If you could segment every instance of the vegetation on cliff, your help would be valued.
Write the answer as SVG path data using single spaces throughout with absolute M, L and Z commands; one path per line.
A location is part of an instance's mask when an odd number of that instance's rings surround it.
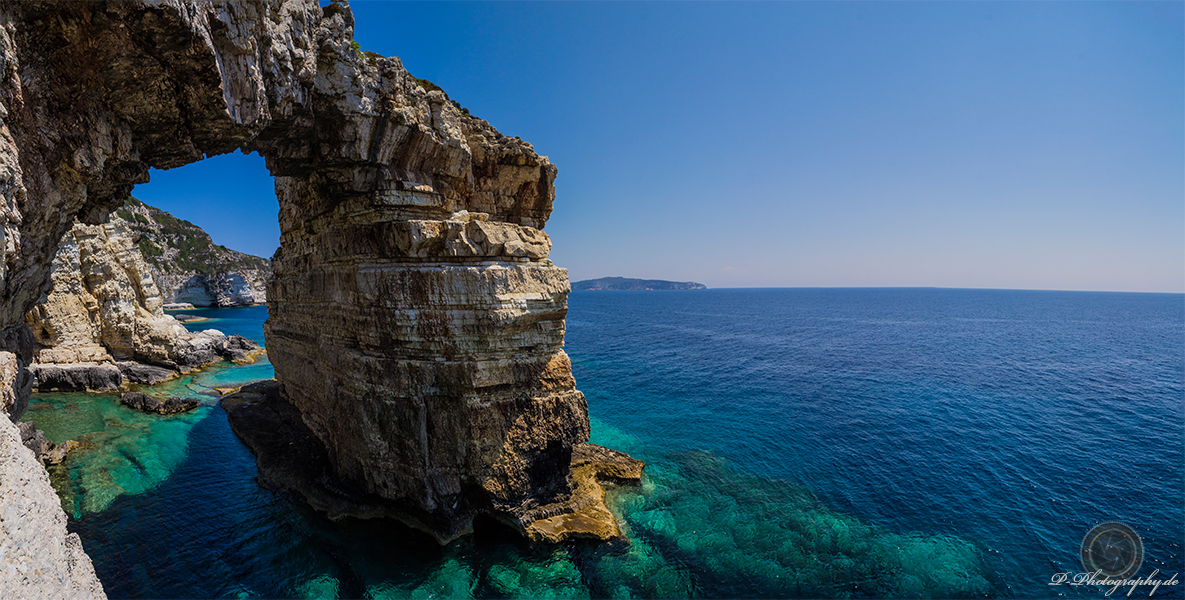
M 122 206 L 112 213 L 111 219 L 122 221 L 135 236 L 138 249 L 151 269 L 165 302 L 190 302 L 200 306 L 226 306 L 261 303 L 266 300 L 265 285 L 271 271 L 271 260 L 236 251 L 214 243 L 209 234 L 197 225 L 151 206 L 131 196 Z
M 148 205 L 133 197 L 129 197 L 122 208 L 117 209 L 114 215 L 128 223 L 128 228 L 139 236 L 138 246 L 145 259 L 153 269 L 168 273 L 178 273 L 189 271 L 201 274 L 209 274 L 238 269 L 270 271 L 270 260 L 236 251 L 214 243 L 209 234 L 195 224 Z

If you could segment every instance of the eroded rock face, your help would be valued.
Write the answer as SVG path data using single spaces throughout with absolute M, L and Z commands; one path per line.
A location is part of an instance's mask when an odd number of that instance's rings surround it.
M 181 325 L 162 311 L 163 302 L 148 267 L 122 221 L 115 220 L 101 225 L 77 224 L 63 236 L 52 264 L 51 275 L 52 286 L 44 299 L 27 314 L 26 320 L 37 342 L 36 361 L 42 363 L 110 362 L 114 359 L 153 362 L 168 361 L 174 348 L 188 333 Z
M 352 43 L 353 16 L 344 4 L 319 7 L 314 0 L 211 3 L 10 3 L 2 5 L 0 84 L 0 219 L 6 238 L 0 327 L 16 328 L 49 283 L 48 260 L 75 217 L 93 224 L 126 198 L 133 184 L 146 181 L 148 167 L 170 168 L 236 149 L 261 153 L 275 179 L 282 241 L 268 288 L 268 347 L 283 397 L 324 447 L 334 475 L 407 515 L 444 541 L 468 531 L 474 514 L 486 513 L 509 520 L 548 504 L 564 505 L 572 496 L 572 449 L 589 437 L 587 411 L 562 348 L 568 274 L 547 260 L 551 242 L 541 230 L 551 212 L 556 168 L 526 142 L 503 135 L 403 68 L 399 60 L 361 53 Z
M 25 423 L 21 429 L 9 419 L 0 418 L 0 545 L 4 550 L 0 555 L 0 589 L 6 598 L 46 598 L 101 599 L 106 597 L 77 534 L 67 532 L 67 518 L 40 460 L 52 460 L 69 449 L 69 442 L 58 448 Z M 0 399 L 7 395 L 15 383 L 17 356 L 7 352 L 0 352 Z M 44 452 L 39 458 L 25 443 Z M 0 400 L 1 406 L 11 400 Z
M 34 338 L 34 364 L 29 366 L 35 390 L 108 390 L 121 388 L 125 382 L 156 383 L 224 359 L 246 363 L 263 352 L 256 343 L 239 336 L 228 337 L 214 329 L 193 334 L 162 310 L 163 301 L 151 271 L 124 219 L 111 219 L 101 225 L 76 224 L 61 240 L 51 268 L 52 288 L 24 318 Z

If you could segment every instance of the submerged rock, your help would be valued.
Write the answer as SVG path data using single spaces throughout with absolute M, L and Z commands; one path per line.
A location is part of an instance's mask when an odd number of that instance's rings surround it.
M 78 442 L 69 440 L 61 444 L 57 444 L 49 440 L 42 431 L 31 422 L 22 422 L 17 424 L 23 444 L 32 451 L 38 460 L 47 465 L 53 465 L 60 464 L 71 450 L 78 446 Z
M 166 399 L 162 399 L 139 392 L 129 392 L 121 395 L 120 402 L 126 406 L 144 412 L 165 415 L 175 414 L 195 409 L 201 404 L 199 400 L 191 398 L 181 398 L 177 396 L 170 396 Z

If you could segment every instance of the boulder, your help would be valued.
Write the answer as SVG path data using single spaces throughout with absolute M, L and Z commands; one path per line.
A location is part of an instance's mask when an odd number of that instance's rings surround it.
M 175 370 L 167 368 L 129 361 L 115 363 L 128 382 L 150 385 L 154 385 L 177 377 L 180 374 Z
M 138 392 L 129 392 L 121 395 L 120 402 L 124 405 L 142 412 L 169 415 L 184 412 L 195 409 L 201 404 L 199 400 L 191 398 L 181 398 L 177 396 L 173 396 L 163 399 Z
M 121 369 L 113 364 L 80 363 L 76 364 L 43 364 L 35 363 L 28 367 L 33 377 L 33 387 L 40 391 L 107 391 L 119 389 L 125 382 Z

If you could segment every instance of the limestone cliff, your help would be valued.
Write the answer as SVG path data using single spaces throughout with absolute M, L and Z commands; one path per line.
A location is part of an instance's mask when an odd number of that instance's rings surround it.
M 315 0 L 196 2 L 166 1 L 149 3 L 9 2 L 0 8 L 0 224 L 4 255 L 0 272 L 0 339 L 10 351 L 27 347 L 21 318 L 46 291 L 57 243 L 76 220 L 99 224 L 154 167 L 167 169 L 238 149 L 263 155 L 276 182 L 281 240 L 267 292 L 270 317 L 265 331 L 282 401 L 292 406 L 324 449 L 334 476 L 351 483 L 444 541 L 470 530 L 475 515 L 488 514 L 529 529 L 535 518 L 556 523 L 549 540 L 579 533 L 555 517 L 603 503 L 596 493 L 574 503 L 586 478 L 573 476 L 573 454 L 589 436 L 587 410 L 563 350 L 568 274 L 547 260 L 551 242 L 541 230 L 552 210 L 556 168 L 522 139 L 505 136 L 403 68 L 400 60 L 362 53 L 352 39 L 354 17 L 343 2 L 320 7 Z
M 119 222 L 135 235 L 138 248 L 148 265 L 164 304 L 188 303 L 201 307 L 247 306 L 266 302 L 266 281 L 271 272 L 270 260 L 243 253 L 215 244 L 205 231 L 192 223 L 150 206 L 134 198 L 128 198 L 123 206 L 113 213 L 109 222 Z
M 16 424 L 0 417 L 0 549 L 0 590 L 5 598 L 46 598 L 101 599 L 107 597 L 77 534 L 67 532 L 67 518 L 45 470 L 32 451 L 24 445 Z M 19 368 L 17 357 L 10 352 L 0 352 L 0 407 L 10 405 L 14 380 Z
M 151 384 L 225 358 L 247 359 L 232 352 L 244 343 L 213 330 L 194 334 L 162 311 L 162 299 L 149 268 L 126 221 L 116 217 L 101 225 L 76 224 L 61 240 L 51 268 L 52 288 L 25 317 L 34 338 L 34 387 L 40 389 L 118 389 L 127 380 Z M 157 365 L 156 369 L 139 364 Z

